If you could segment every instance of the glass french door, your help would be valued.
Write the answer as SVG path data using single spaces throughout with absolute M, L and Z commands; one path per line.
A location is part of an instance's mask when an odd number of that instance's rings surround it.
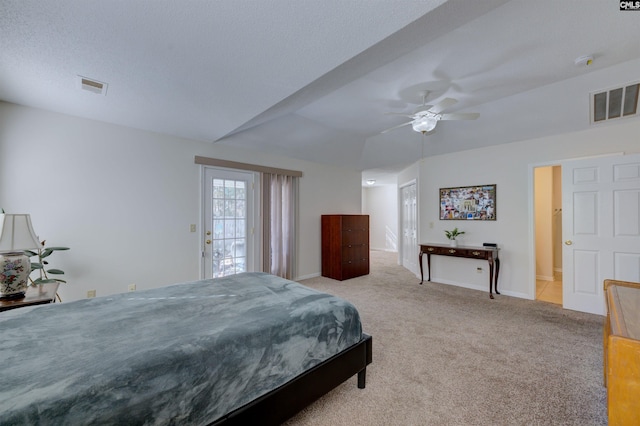
M 254 174 L 250 173 L 224 170 L 206 167 L 204 171 L 204 211 L 203 232 L 204 248 L 203 252 L 204 262 L 204 278 L 215 278 L 252 270 L 253 261 L 252 236 L 253 232 Z
M 402 265 L 412 272 L 417 274 L 418 270 L 418 266 L 417 261 L 419 253 L 418 249 L 417 232 L 417 186 L 415 182 L 401 188 L 401 214 L 402 220 L 401 224 L 402 228 L 401 233 L 401 237 Z

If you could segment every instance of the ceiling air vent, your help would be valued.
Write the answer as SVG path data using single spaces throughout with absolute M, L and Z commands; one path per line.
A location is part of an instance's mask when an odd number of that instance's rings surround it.
M 80 89 L 83 90 L 102 95 L 106 95 L 108 84 L 106 83 L 91 79 L 81 76 L 77 76 L 77 83 Z
M 638 101 L 640 89 L 640 83 L 633 83 L 629 85 L 592 94 L 591 99 L 591 109 L 592 113 L 591 118 L 591 123 L 598 123 L 617 118 L 634 116 L 638 114 Z

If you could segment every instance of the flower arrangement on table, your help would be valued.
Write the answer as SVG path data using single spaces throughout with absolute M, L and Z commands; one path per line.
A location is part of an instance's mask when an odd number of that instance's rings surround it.
M 456 246 L 457 244 L 456 238 L 466 233 L 464 231 L 460 231 L 456 226 L 453 230 L 446 230 L 444 231 L 446 236 L 450 241 L 452 246 Z

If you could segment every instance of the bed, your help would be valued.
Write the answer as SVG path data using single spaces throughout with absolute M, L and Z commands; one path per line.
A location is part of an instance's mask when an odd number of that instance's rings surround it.
M 222 278 L 185 283 L 144 291 L 56 304 L 17 309 L 0 314 L 2 377 L 0 385 L 0 424 L 126 424 L 167 425 L 280 424 L 310 403 L 354 375 L 358 376 L 357 387 L 365 388 L 366 366 L 371 363 L 372 338 L 363 333 L 358 311 L 350 302 L 265 273 L 244 273 Z

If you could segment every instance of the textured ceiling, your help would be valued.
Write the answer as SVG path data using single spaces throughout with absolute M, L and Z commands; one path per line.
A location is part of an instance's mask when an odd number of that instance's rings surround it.
M 640 80 L 640 13 L 619 11 L 618 2 L 598 0 L 511 0 L 373 0 L 216 0 L 94 1 L 80 0 L 0 0 L 0 100 L 198 140 L 249 148 L 302 159 L 365 170 L 364 177 L 391 175 L 421 157 L 588 128 L 589 92 Z M 388 111 L 411 112 L 421 102 L 419 90 L 429 90 L 428 104 L 449 96 L 460 101 L 445 112 L 481 112 L 476 121 L 441 122 L 425 139 L 408 126 L 381 135 L 380 131 L 404 122 L 404 118 L 383 114 Z M 77 86 L 78 75 L 109 83 L 106 97 L 79 90 Z M 578 67 L 573 61 L 585 53 L 594 55 L 593 65 Z

